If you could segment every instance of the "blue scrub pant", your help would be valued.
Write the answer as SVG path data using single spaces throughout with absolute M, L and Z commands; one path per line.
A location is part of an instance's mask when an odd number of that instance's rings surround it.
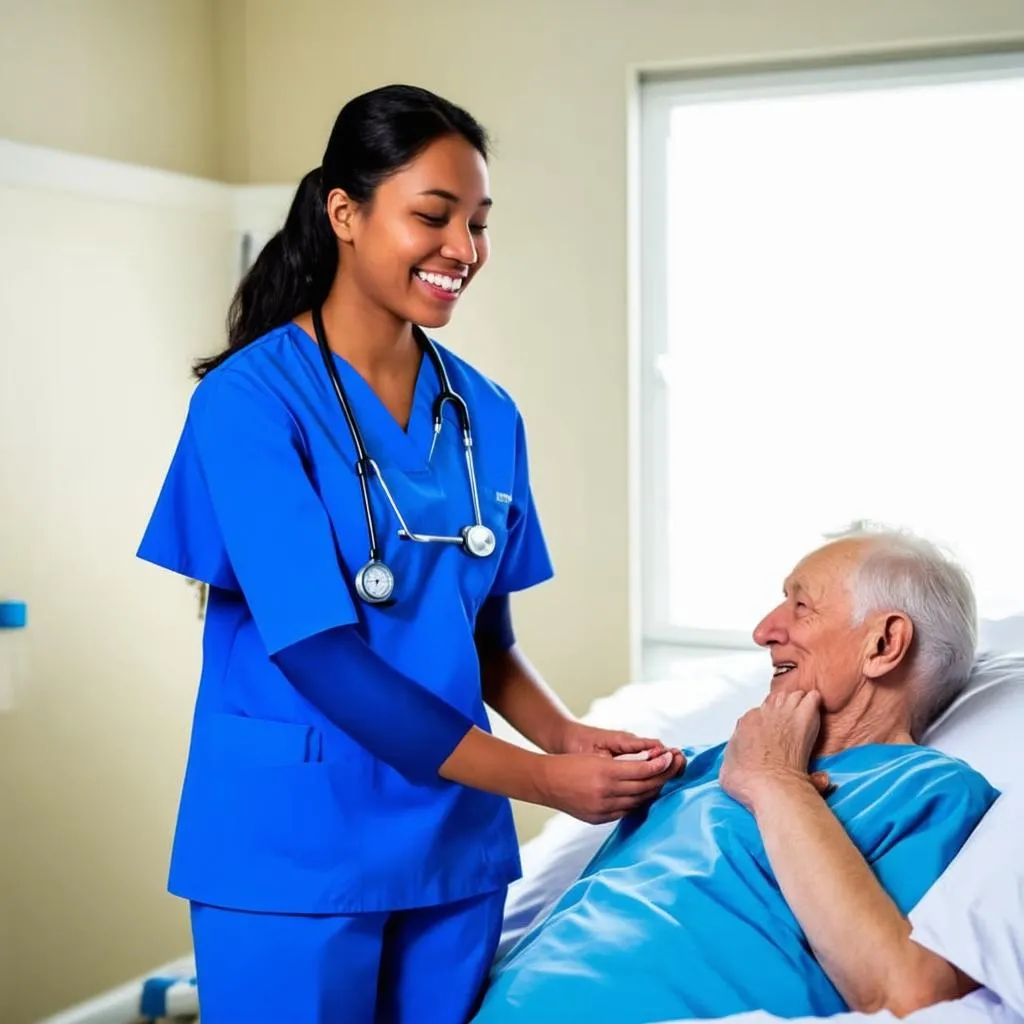
M 191 913 L 201 1024 L 465 1024 L 476 1010 L 500 935 L 506 890 L 455 903 L 405 911 L 332 916 L 255 913 L 191 903 Z

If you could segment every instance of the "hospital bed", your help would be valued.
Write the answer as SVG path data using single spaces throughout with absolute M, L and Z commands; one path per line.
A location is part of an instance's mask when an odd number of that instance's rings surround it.
M 1024 1024 L 1024 634 L 1007 639 L 1017 650 L 999 650 L 1001 630 L 985 629 L 967 692 L 933 725 L 924 742 L 973 765 L 1002 793 L 958 855 L 910 915 L 915 940 L 941 954 L 983 984 L 983 988 L 957 1002 L 940 1005 L 903 1018 L 921 1024 Z M 596 725 L 627 729 L 677 745 L 715 744 L 728 737 L 740 714 L 763 699 L 770 673 L 765 653 L 695 660 L 679 680 L 628 685 L 594 703 L 586 719 Z M 587 826 L 565 815 L 556 815 L 522 851 L 523 877 L 510 888 L 498 956 L 502 955 L 551 907 L 582 870 L 614 825 Z M 889 1014 L 852 1014 L 821 1018 L 833 1024 L 880 1024 L 897 1019 Z M 781 1019 L 763 1012 L 730 1017 L 729 1024 L 774 1024 Z M 809 1024 L 817 1018 L 801 1018 L 801 1024 Z
M 991 630 L 984 634 L 968 691 L 943 715 L 926 737 L 926 742 L 975 766 L 1003 793 L 953 863 L 911 915 L 915 939 L 944 955 L 984 984 L 981 989 L 956 1002 L 939 1005 L 904 1018 L 915 1024 L 1024 1024 L 1024 785 L 1018 782 L 1024 775 L 1024 636 Z M 674 680 L 628 684 L 594 703 L 585 719 L 592 723 L 656 736 L 673 745 L 714 744 L 728 737 L 741 712 L 760 702 L 767 688 L 769 665 L 764 653 L 694 659 Z M 507 951 L 553 904 L 585 866 L 613 825 L 591 826 L 557 813 L 522 850 L 524 876 L 510 888 L 498 956 Z M 197 994 L 191 961 L 182 961 L 39 1024 L 134 1024 L 170 1013 L 175 1021 L 195 1020 Z M 828 1017 L 829 1024 L 885 1024 L 896 1020 L 891 1014 L 850 1014 Z M 729 1024 L 777 1024 L 781 1019 L 761 1011 L 727 1018 Z M 795 1024 L 819 1024 L 818 1018 L 802 1018 Z

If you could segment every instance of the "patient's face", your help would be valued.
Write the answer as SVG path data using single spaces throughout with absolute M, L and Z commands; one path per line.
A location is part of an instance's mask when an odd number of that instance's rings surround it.
M 770 649 L 774 669 L 772 692 L 805 691 L 816 690 L 821 694 L 823 710 L 834 714 L 845 707 L 863 680 L 862 669 L 867 651 L 868 627 L 852 625 L 852 598 L 847 584 L 863 553 L 863 541 L 838 541 L 814 552 L 799 563 L 784 583 L 784 600 L 759 623 L 753 634 L 755 642 Z

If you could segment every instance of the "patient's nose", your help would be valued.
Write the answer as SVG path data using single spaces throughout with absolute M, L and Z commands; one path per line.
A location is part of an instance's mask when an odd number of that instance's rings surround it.
M 768 647 L 774 644 L 785 642 L 786 635 L 781 605 L 767 615 L 758 623 L 753 632 L 753 639 L 756 644 L 763 647 Z

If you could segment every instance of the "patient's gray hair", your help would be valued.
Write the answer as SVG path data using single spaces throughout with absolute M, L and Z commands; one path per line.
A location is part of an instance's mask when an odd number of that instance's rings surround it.
M 912 652 L 919 691 L 910 731 L 918 742 L 928 728 L 965 689 L 972 668 L 977 641 L 977 610 L 972 584 L 966 571 L 936 544 L 906 531 L 860 523 L 840 536 L 869 541 L 865 555 L 850 581 L 855 623 L 859 625 L 870 612 L 892 610 L 905 613 L 914 625 Z

